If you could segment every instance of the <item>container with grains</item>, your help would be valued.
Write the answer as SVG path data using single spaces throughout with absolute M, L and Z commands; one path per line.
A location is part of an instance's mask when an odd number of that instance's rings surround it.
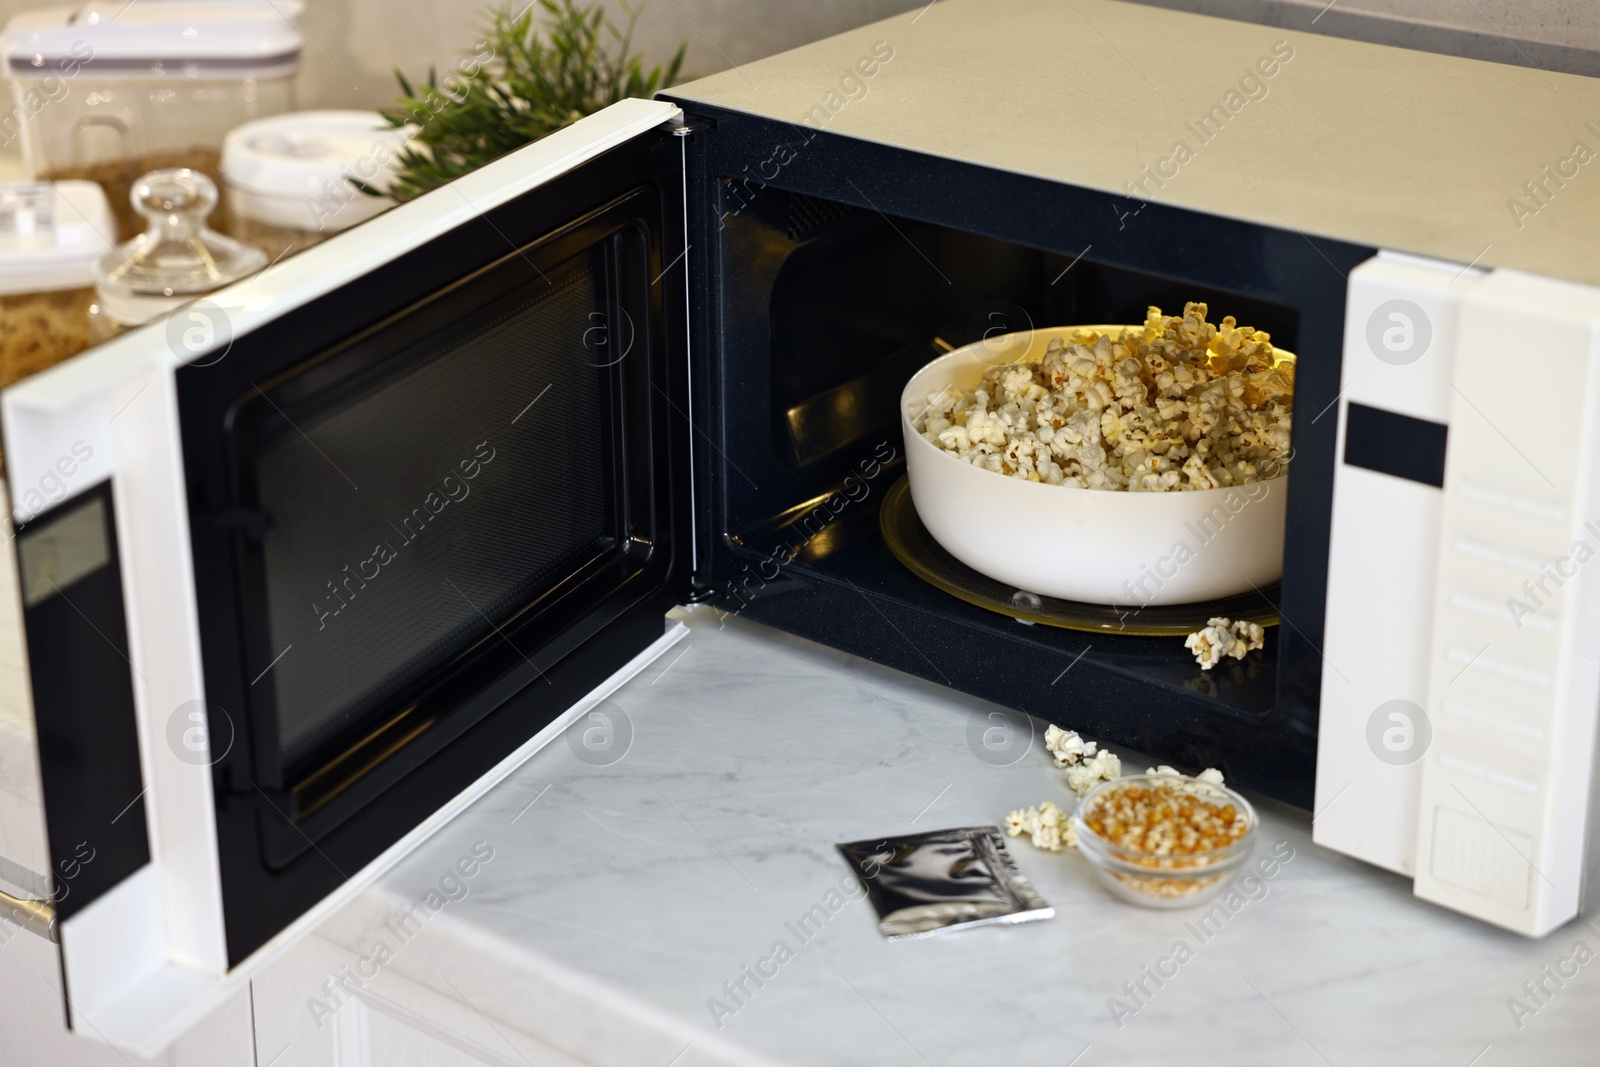
M 88 182 L 0 184 L 0 390 L 73 356 L 90 345 L 90 318 L 96 265 L 111 249 L 112 216 L 100 187 Z
M 128 240 L 143 229 L 142 220 L 129 208 L 129 191 L 139 176 L 154 169 L 187 168 L 217 180 L 222 141 L 227 131 L 245 121 L 293 109 L 295 79 L 303 41 L 295 24 L 304 7 L 302 0 L 236 0 L 215 4 L 143 0 L 132 11 L 124 0 L 89 0 L 85 3 L 23 11 L 8 22 L 3 35 L 13 112 L 19 120 L 24 161 L 31 176 L 43 180 L 92 180 L 103 186 L 120 228 L 113 240 Z
M 1194 907 L 1216 895 L 1250 854 L 1258 819 L 1246 798 L 1224 786 L 1181 775 L 1154 774 L 1125 777 L 1104 783 L 1086 795 L 1073 819 L 1079 850 L 1090 860 L 1102 884 L 1115 895 L 1135 904 L 1156 908 Z

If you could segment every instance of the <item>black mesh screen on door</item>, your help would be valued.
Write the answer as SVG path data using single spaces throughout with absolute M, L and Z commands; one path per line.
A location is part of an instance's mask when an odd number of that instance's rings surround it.
M 273 690 L 282 760 L 287 766 L 388 708 L 396 696 L 454 654 L 491 635 L 505 619 L 616 545 L 619 536 L 613 392 L 616 379 L 591 343 L 606 308 L 604 251 L 595 247 L 513 293 L 482 321 L 463 320 L 438 334 L 437 349 L 409 353 L 399 369 L 364 380 L 330 410 L 301 413 L 273 405 L 279 428 L 254 457 L 258 502 L 272 520 L 262 548 Z

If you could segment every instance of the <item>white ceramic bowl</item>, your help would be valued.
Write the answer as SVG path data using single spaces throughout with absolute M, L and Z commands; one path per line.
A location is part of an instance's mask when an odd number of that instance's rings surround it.
M 1070 338 L 1085 328 L 1115 335 L 1126 326 L 1075 326 L 1015 332 L 968 345 L 932 361 L 911 378 L 901 396 L 909 487 L 919 518 L 942 547 L 973 570 L 1020 590 L 1074 601 L 1135 607 L 1199 602 L 1249 592 L 1281 577 L 1287 476 L 1239 487 L 1154 493 L 1082 489 L 1008 477 L 970 465 L 925 440 L 912 426 L 932 393 L 969 389 L 991 368 L 1041 356 L 1052 337 Z

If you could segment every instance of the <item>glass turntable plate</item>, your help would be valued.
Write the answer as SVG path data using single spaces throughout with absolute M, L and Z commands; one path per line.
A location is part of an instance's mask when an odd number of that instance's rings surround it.
M 885 543 L 897 559 L 920 578 L 963 601 L 1005 615 L 1041 625 L 1095 633 L 1113 632 L 1141 636 L 1183 636 L 1203 628 L 1210 618 L 1220 616 L 1271 627 L 1280 621 L 1276 605 L 1277 583 L 1255 592 L 1195 604 L 1147 606 L 1090 604 L 1052 598 L 1015 589 L 983 575 L 957 560 L 936 542 L 917 516 L 905 476 L 887 491 L 878 516 Z

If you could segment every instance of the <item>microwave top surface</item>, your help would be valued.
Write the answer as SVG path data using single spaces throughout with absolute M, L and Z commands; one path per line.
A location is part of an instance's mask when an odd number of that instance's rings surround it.
M 790 122 L 803 142 L 806 126 L 901 148 L 1125 195 L 1130 215 L 1147 200 L 1354 243 L 1600 285 L 1600 79 L 1426 53 L 1108 0 L 944 0 L 868 26 L 675 88 L 666 94 L 692 112 L 698 103 Z

